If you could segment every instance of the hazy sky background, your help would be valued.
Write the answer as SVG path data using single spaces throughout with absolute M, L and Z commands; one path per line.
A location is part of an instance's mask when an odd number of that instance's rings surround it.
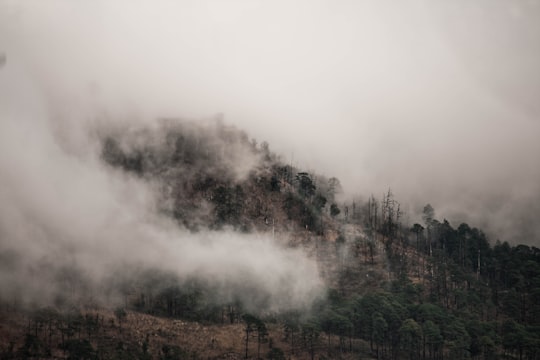
M 227 122 L 237 125 L 299 166 L 341 179 L 347 193 L 381 195 L 389 186 L 406 206 L 412 221 L 426 202 L 433 204 L 438 217 L 484 227 L 501 239 L 540 245 L 540 2 L 519 0 L 306 1 L 0 1 L 0 51 L 6 55 L 6 62 L 0 71 L 26 77 L 45 104 L 46 112 L 54 117 L 50 124 L 62 145 L 76 152 L 96 114 L 113 118 L 151 118 L 162 116 L 207 117 L 222 112 Z M 19 86 L 15 81 L 4 86 Z

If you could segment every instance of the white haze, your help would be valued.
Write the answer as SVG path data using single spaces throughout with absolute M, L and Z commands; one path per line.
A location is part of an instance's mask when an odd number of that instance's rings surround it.
M 249 308 L 262 302 L 270 310 L 306 307 L 322 290 L 317 265 L 301 251 L 282 247 L 267 236 L 238 234 L 230 231 L 215 232 L 205 231 L 194 234 L 180 228 L 171 220 L 158 216 L 157 195 L 149 183 L 109 167 L 100 160 L 98 146 L 91 136 L 81 138 L 76 151 L 71 150 L 76 146 L 60 139 L 81 134 L 55 131 L 56 122 L 49 114 L 50 109 L 39 87 L 16 63 L 0 73 L 0 191 L 0 272 L 1 299 L 29 301 L 46 304 L 54 301 L 65 288 L 56 270 L 65 269 L 63 277 L 74 271 L 87 281 L 76 285 L 90 288 L 90 295 L 98 301 L 106 300 L 102 284 L 109 279 L 130 277 L 126 272 L 154 269 L 177 275 L 180 279 L 199 279 L 217 289 L 222 302 L 241 300 Z M 72 114 L 87 132 L 91 129 L 84 126 L 86 113 Z
M 406 204 L 412 222 L 425 203 L 431 202 L 440 218 L 447 217 L 455 226 L 461 220 L 486 229 L 493 238 L 537 245 L 540 241 L 540 226 L 535 217 L 540 213 L 540 101 L 540 2 L 532 0 L 412 1 L 166 1 L 0 1 L 0 51 L 7 55 L 1 73 L 16 67 L 30 79 L 44 101 L 44 111 L 50 114 L 54 140 L 61 142 L 62 149 L 76 154 L 87 139 L 88 123 L 97 116 L 103 119 L 149 119 L 160 116 L 207 117 L 219 112 L 260 141 L 264 140 L 296 165 L 340 178 L 347 192 L 367 197 L 371 192 L 378 196 L 390 186 L 400 201 Z M 10 157 L 20 162 L 30 155 L 19 154 Z M 1 85 L 8 88 L 17 87 L 17 82 Z M 55 177 L 44 169 L 45 178 Z M 26 99 L 18 98 L 24 108 Z

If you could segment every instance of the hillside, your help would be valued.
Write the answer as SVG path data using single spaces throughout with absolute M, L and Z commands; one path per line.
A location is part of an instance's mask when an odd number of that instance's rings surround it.
M 423 224 L 406 224 L 399 203 L 390 190 L 380 200 L 371 196 L 367 202 L 345 198 L 338 179 L 295 168 L 271 151 L 268 143 L 259 144 L 242 131 L 216 120 L 194 122 L 165 118 L 152 127 L 99 129 L 100 163 L 111 177 L 136 182 L 151 195 L 151 216 L 179 231 L 177 242 L 196 242 L 198 246 L 165 249 L 163 259 L 175 251 L 187 252 L 177 267 L 159 267 L 159 262 L 129 262 L 129 248 L 124 263 L 117 264 L 106 277 L 96 279 L 77 272 L 78 264 L 60 269 L 64 281 L 56 277 L 52 302 L 25 301 L 25 292 L 3 294 L 0 315 L 0 357 L 7 358 L 130 359 L 230 359 L 251 358 L 292 359 L 337 358 L 424 359 L 501 358 L 540 359 L 540 250 L 534 247 L 489 242 L 483 231 L 462 223 L 456 229 L 449 222 L 436 220 L 434 208 L 426 204 Z M 201 263 L 189 268 L 190 257 L 203 256 L 206 248 L 218 268 L 208 272 Z M 10 265 L 8 252 L 0 253 L 4 277 L 20 265 Z M 225 248 L 213 255 L 220 241 Z M 246 256 L 234 257 L 248 247 Z

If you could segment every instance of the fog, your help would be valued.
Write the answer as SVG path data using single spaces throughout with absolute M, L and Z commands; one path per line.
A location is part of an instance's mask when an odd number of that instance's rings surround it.
M 107 165 L 101 157 L 101 144 L 98 132 L 146 122 L 103 119 L 86 122 L 94 113 L 82 108 L 70 114 L 69 126 L 60 128 L 56 117 L 52 115 L 49 101 L 35 81 L 15 63 L 0 73 L 0 207 L 0 299 L 24 305 L 46 305 L 79 302 L 82 296 L 85 303 L 91 300 L 99 304 L 112 305 L 123 303 L 119 289 L 134 278 L 136 274 L 142 274 L 138 281 L 144 283 L 146 270 L 176 277 L 180 282 L 194 279 L 212 287 L 219 305 L 240 300 L 247 309 L 272 311 L 305 308 L 322 293 L 322 283 L 316 263 L 301 250 L 288 248 L 268 235 L 235 233 L 231 230 L 213 231 L 201 229 L 196 234 L 184 229 L 162 213 L 162 195 L 152 182 Z M 256 163 L 238 150 L 229 166 L 237 176 L 243 176 L 244 166 Z
M 6 59 L 0 70 L 2 93 L 2 183 L 21 185 L 32 202 L 25 208 L 56 201 L 44 182 L 62 191 L 57 179 L 71 176 L 74 195 L 96 183 L 107 182 L 124 189 L 124 180 L 104 178 L 93 180 L 80 160 L 92 145 L 88 135 L 98 121 L 148 121 L 159 116 L 207 117 L 222 112 L 226 121 L 237 125 L 299 167 L 338 177 L 349 195 L 380 195 L 390 186 L 414 222 L 425 203 L 432 203 L 438 218 L 448 218 L 456 227 L 461 220 L 485 229 L 493 239 L 540 245 L 540 226 L 535 217 L 540 211 L 540 117 L 540 4 L 536 1 L 499 0 L 447 1 L 418 0 L 403 2 L 379 1 L 227 1 L 94 1 L 0 2 L 0 51 Z M 49 165 L 47 159 L 56 158 L 38 146 L 46 138 L 64 153 L 61 169 Z M 16 114 L 18 121 L 6 121 L 6 108 L 24 109 L 28 115 Z M 88 202 L 109 201 L 108 192 L 92 195 Z M 29 85 L 14 95 L 23 77 Z M 23 140 L 11 135 L 12 130 L 26 134 Z M 123 206 L 123 199 L 115 199 L 113 206 Z M 9 197 L 17 196 L 10 190 L 2 190 Z M 29 88 L 40 101 L 35 104 Z

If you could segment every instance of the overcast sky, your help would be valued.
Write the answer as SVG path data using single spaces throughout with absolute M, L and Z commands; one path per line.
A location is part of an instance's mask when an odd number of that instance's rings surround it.
M 46 112 L 53 115 L 51 127 L 67 143 L 78 144 L 92 116 L 152 118 L 159 116 L 206 117 L 223 112 L 226 121 L 240 127 L 300 167 L 340 178 L 347 193 L 378 196 L 390 186 L 398 199 L 405 203 L 411 218 L 429 201 L 439 217 L 487 228 L 500 239 L 540 245 L 540 1 L 515 0 L 307 1 L 16 1 L 0 0 L 0 52 L 6 56 L 0 72 L 16 74 L 3 80 L 24 77 L 46 105 Z M 16 80 L 1 86 L 18 86 Z

